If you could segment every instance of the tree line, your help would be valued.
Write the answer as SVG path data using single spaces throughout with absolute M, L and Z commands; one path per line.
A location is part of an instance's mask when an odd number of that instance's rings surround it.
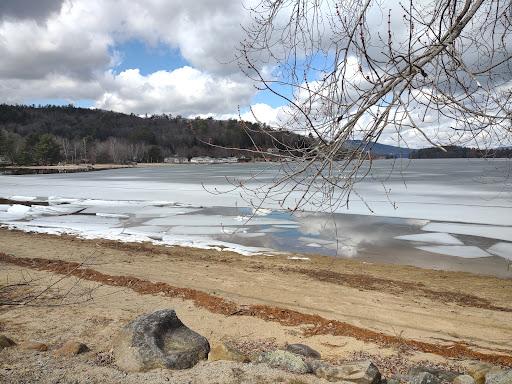
M 483 149 L 458 146 L 444 146 L 443 149 L 433 147 L 420 149 L 410 152 L 409 157 L 413 159 L 449 158 L 512 158 L 512 148 L 508 147 Z
M 270 148 L 286 149 L 305 147 L 307 138 L 285 131 L 276 131 L 265 125 L 234 120 L 216 120 L 212 118 L 198 118 L 192 119 L 166 114 L 141 117 L 108 111 L 67 106 L 33 106 L 0 104 L 0 156 L 3 160 L 13 164 L 24 165 L 38 164 L 43 165 L 55 164 L 59 162 L 74 163 L 116 163 L 139 162 L 161 162 L 166 156 L 175 156 L 187 158 L 202 156 L 221 157 L 234 156 L 261 157 Z

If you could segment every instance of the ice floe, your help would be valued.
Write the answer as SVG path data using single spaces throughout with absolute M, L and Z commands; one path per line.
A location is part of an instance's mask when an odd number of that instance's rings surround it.
M 396 236 L 395 239 L 411 241 L 430 243 L 438 244 L 453 245 L 463 245 L 463 242 L 451 235 L 446 233 L 432 232 L 434 233 L 424 233 L 408 235 Z
M 509 260 L 512 260 L 512 243 L 499 242 L 487 249 L 488 252 L 494 255 L 502 257 Z
M 487 225 L 454 223 L 444 222 L 446 223 L 430 223 L 423 227 L 422 230 L 436 232 L 442 232 L 454 234 L 477 236 L 508 241 L 512 241 L 512 227 L 508 226 Z
M 476 258 L 487 257 L 491 256 L 490 254 L 478 247 L 474 246 L 447 245 L 443 246 L 439 245 L 440 246 L 420 246 L 415 248 L 430 252 L 444 255 L 460 257 L 465 258 Z

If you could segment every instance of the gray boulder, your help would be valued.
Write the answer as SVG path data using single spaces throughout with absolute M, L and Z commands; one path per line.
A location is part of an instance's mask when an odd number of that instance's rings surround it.
M 511 384 L 512 382 L 512 370 L 505 370 L 499 371 L 495 370 L 491 370 L 486 374 L 485 379 L 485 384 Z
M 181 369 L 191 368 L 201 360 L 207 359 L 210 347 L 207 339 L 185 326 L 177 316 L 174 310 L 160 310 L 153 313 L 140 316 L 123 328 L 117 336 L 114 343 L 114 353 L 116 364 L 125 371 L 134 372 L 145 371 L 156 368 Z
M 301 357 L 292 353 L 285 351 L 279 350 L 275 350 L 277 351 L 264 352 L 258 357 L 257 362 L 259 363 L 263 363 L 271 367 L 285 370 L 292 373 L 301 374 L 305 374 L 311 372 L 308 366 Z
M 287 351 L 295 354 L 304 356 L 305 357 L 318 359 L 322 357 L 321 356 L 320 353 L 308 346 L 303 344 L 289 344 L 285 347 Z
M 310 366 L 316 376 L 331 381 L 346 381 L 358 384 L 378 384 L 381 380 L 381 374 L 376 366 L 369 360 L 354 362 L 336 366 L 318 361 L 310 363 Z

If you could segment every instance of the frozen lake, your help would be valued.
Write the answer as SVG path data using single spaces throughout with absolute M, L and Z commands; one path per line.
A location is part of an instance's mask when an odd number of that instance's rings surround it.
M 291 214 L 281 208 L 278 196 L 263 202 L 261 209 L 253 210 L 247 199 L 255 199 L 232 187 L 244 179 L 251 190 L 262 191 L 275 180 L 278 164 L 178 165 L 158 167 L 123 169 L 84 173 L 12 176 L 0 175 L 0 197 L 34 202 L 34 206 L 0 205 L 0 222 L 9 227 L 32 231 L 75 234 L 88 238 L 107 238 L 125 241 L 150 241 L 172 245 L 185 245 L 207 248 L 231 249 L 248 255 L 277 252 L 312 253 L 356 258 L 371 262 L 401 263 L 433 268 L 471 271 L 512 277 L 512 271 L 507 271 L 507 263 L 512 260 L 512 208 L 511 161 L 501 160 L 452 159 L 448 160 L 374 161 L 369 177 L 357 185 L 348 209 L 343 206 L 328 214 L 313 212 L 315 206 L 305 206 L 303 211 Z M 50 206 L 39 206 L 36 202 L 47 202 Z

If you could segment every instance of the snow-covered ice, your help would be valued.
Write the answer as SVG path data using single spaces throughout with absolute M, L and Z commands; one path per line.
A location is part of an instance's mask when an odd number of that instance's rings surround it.
M 91 173 L 19 176 L 0 176 L 0 197 L 27 202 L 48 202 L 49 206 L 0 205 L 0 222 L 15 228 L 53 233 L 71 233 L 90 238 L 102 237 L 124 241 L 152 241 L 160 244 L 226 248 L 250 254 L 265 249 L 234 244 L 269 244 L 269 239 L 278 239 L 281 249 L 293 246 L 297 252 L 318 246 L 319 252 L 335 250 L 337 254 L 352 257 L 365 247 L 395 237 L 412 247 L 420 244 L 422 249 L 442 254 L 467 257 L 484 257 L 492 254 L 507 258 L 512 240 L 512 192 L 506 188 L 500 178 L 507 163 L 499 161 L 434 160 L 411 162 L 412 166 L 390 176 L 391 167 L 404 166 L 390 161 L 375 161 L 371 177 L 355 186 L 364 201 L 354 198 L 347 207 L 338 207 L 335 212 L 344 214 L 367 215 L 366 225 L 356 218 L 344 221 L 344 226 L 334 233 L 324 225 L 330 218 L 329 214 L 312 217 L 310 212 L 318 208 L 311 204 L 303 207 L 306 212 L 290 217 L 283 213 L 279 200 L 290 191 L 285 189 L 260 205 L 256 198 L 251 206 L 239 190 L 234 190 L 224 177 L 243 178 L 258 174 L 264 177 L 250 181 L 250 189 L 262 192 L 275 180 L 277 164 L 253 164 L 221 166 L 177 166 L 160 168 L 111 170 Z M 464 234 L 504 241 L 490 247 L 487 240 L 483 244 L 487 251 L 470 244 L 464 246 Z M 395 220 L 415 229 L 390 234 L 386 230 Z M 290 204 L 300 198 L 301 190 L 290 194 Z M 378 216 L 392 218 L 384 221 L 371 221 Z M 365 231 L 370 221 L 375 231 Z M 210 194 L 207 190 L 223 192 Z M 498 183 L 487 182 L 492 178 Z

